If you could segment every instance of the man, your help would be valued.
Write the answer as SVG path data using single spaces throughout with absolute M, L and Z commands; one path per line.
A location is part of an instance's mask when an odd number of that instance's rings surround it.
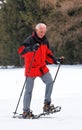
M 43 111 L 46 112 L 52 111 L 51 98 L 52 91 L 53 87 L 52 85 L 53 81 L 52 77 L 46 64 L 48 63 L 51 64 L 56 63 L 57 65 L 57 61 L 56 58 L 54 58 L 53 54 L 49 48 L 49 44 L 47 39 L 45 35 L 46 35 L 47 28 L 45 24 L 44 23 L 40 23 L 36 25 L 35 29 L 32 34 L 31 36 L 27 37 L 27 39 L 23 42 L 18 50 L 18 53 L 24 58 L 25 62 L 25 75 L 27 79 L 26 81 L 25 92 L 23 102 L 23 118 L 30 118 L 34 116 L 32 112 L 30 110 L 30 106 L 32 94 L 33 87 L 34 85 L 34 81 L 37 76 L 39 76 L 43 82 L 44 82 L 46 86 L 45 95 Z M 62 58 L 58 60 L 63 61 L 63 58 Z

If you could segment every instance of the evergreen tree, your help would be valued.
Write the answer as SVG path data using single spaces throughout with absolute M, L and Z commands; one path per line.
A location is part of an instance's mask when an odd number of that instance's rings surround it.
M 19 58 L 17 53 L 17 49 L 20 43 L 21 42 L 31 33 L 33 24 L 35 24 L 36 20 L 35 17 L 36 11 L 38 7 L 38 6 L 36 7 L 37 3 L 36 5 L 37 0 L 33 1 L 34 0 L 28 1 L 30 0 L 7 0 L 7 2 L 5 3 L 3 3 L 3 5 L 0 11 L 0 16 L 1 14 L 0 20 L 1 30 L 0 28 L 1 33 L 0 40 L 1 41 L 3 42 L 0 42 L 0 45 L 3 51 L 0 51 L 1 54 L 0 55 L 2 58 L 0 58 L 0 63 L 3 65 L 9 65 L 7 64 L 14 65 L 12 64 L 17 65 L 21 64 L 20 63 L 20 60 L 18 60 Z

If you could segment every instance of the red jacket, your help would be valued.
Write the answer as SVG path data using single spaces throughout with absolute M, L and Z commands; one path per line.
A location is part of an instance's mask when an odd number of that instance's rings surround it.
M 25 60 L 25 76 L 35 77 L 37 76 L 41 76 L 49 71 L 49 70 L 46 64 L 47 63 L 53 64 L 54 63 L 53 54 L 49 48 L 48 42 L 46 38 L 47 37 L 45 37 L 41 39 L 36 36 L 36 34 L 34 34 L 32 35 L 26 39 L 24 43 L 19 47 L 18 52 L 20 54 L 22 53 L 26 46 L 31 46 L 37 43 L 39 43 L 39 45 L 40 45 L 36 51 L 37 52 L 32 51 L 26 52 L 27 53 L 21 55 Z

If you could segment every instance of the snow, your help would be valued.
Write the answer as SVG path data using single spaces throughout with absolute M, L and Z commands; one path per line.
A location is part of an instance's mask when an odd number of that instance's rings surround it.
M 0 69 L 0 129 L 3 130 L 34 130 L 32 129 L 41 130 L 82 130 L 82 84 L 82 65 L 61 65 L 56 81 L 54 85 L 52 96 L 52 104 L 53 102 L 56 107 L 58 105 L 62 107 L 62 108 L 61 112 L 47 116 L 43 117 L 45 118 L 34 119 L 36 120 L 29 119 L 23 120 L 25 119 L 16 119 L 12 118 L 14 112 L 20 95 L 25 79 L 24 74 L 24 68 L 4 69 Z M 45 85 L 41 80 L 39 77 L 37 78 L 36 78 L 34 87 L 31 105 L 31 108 L 35 114 L 42 112 L 43 102 L 44 99 Z M 53 78 L 54 78 L 55 75 L 57 70 L 58 65 L 48 65 L 49 68 Z M 22 108 L 23 94 L 18 108 L 18 112 L 20 113 L 22 112 Z

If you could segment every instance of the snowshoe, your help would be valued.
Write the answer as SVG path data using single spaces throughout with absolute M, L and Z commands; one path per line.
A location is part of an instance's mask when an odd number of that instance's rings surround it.
M 23 114 L 16 114 L 18 113 L 14 114 L 13 118 L 26 119 L 37 119 L 43 116 L 43 117 L 47 115 L 48 115 L 62 111 L 61 110 L 61 106 L 58 106 L 54 107 L 54 105 L 47 104 L 49 105 L 44 104 L 43 111 L 42 113 L 35 115 L 30 111 L 31 112 L 23 112 Z

